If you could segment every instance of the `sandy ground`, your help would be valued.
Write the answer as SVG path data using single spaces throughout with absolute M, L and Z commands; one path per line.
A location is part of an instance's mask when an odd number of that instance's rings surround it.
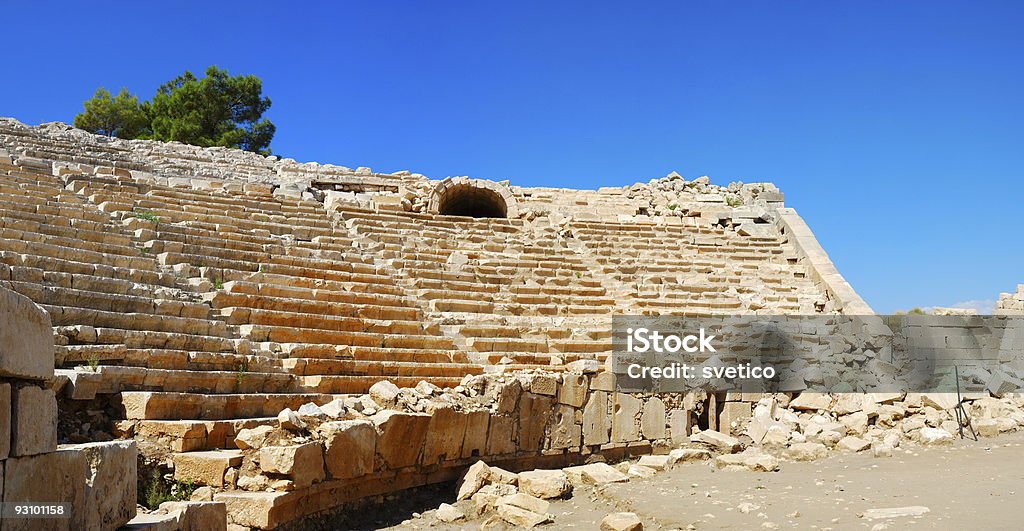
M 782 462 L 781 470 L 772 474 L 743 471 L 715 471 L 705 463 L 684 464 L 650 478 L 633 480 L 599 489 L 577 488 L 571 499 L 553 501 L 550 511 L 555 520 L 540 529 L 598 529 L 601 519 L 610 512 L 625 511 L 638 513 L 647 529 L 797 529 L 842 530 L 853 529 L 1024 529 L 1024 433 L 987 439 L 958 441 L 947 447 L 924 447 L 907 445 L 890 458 L 874 458 L 869 454 L 837 454 L 813 463 Z M 381 522 L 380 527 L 397 530 L 428 529 L 476 529 L 480 521 L 444 524 L 434 519 L 432 510 L 400 522 Z M 924 506 L 930 510 L 925 515 L 871 520 L 861 516 L 868 509 Z M 453 501 L 453 495 L 432 498 L 431 505 Z

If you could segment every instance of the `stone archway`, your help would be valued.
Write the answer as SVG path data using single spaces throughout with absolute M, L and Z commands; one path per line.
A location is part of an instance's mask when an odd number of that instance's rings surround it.
M 460 177 L 446 179 L 437 184 L 431 194 L 429 205 L 429 211 L 436 214 L 456 216 L 465 216 L 479 218 L 518 218 L 518 207 L 515 199 L 506 185 L 484 180 Z

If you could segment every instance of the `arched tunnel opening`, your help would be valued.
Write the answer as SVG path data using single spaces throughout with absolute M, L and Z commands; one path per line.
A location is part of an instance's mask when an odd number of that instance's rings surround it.
M 440 199 L 438 211 L 441 215 L 464 216 L 479 218 L 503 218 L 507 217 L 508 208 L 504 199 L 500 194 L 490 189 L 465 184 L 449 188 Z

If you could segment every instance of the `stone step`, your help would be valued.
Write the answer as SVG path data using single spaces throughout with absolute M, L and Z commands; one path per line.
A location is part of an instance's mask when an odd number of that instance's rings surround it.
M 301 386 L 301 380 L 294 375 L 285 373 L 263 373 L 240 369 L 235 371 L 202 371 L 120 366 L 107 366 L 99 365 L 94 372 L 87 368 L 80 371 L 98 375 L 95 384 L 95 392 L 101 394 L 112 394 L 125 391 L 152 391 L 215 394 L 260 393 L 282 393 L 307 392 Z
M 214 320 L 178 317 L 130 312 L 117 312 L 44 304 L 40 304 L 49 312 L 53 326 L 81 325 L 174 333 L 191 334 L 218 337 L 228 337 L 227 324 Z
M 144 284 L 171 287 L 175 286 L 175 276 L 152 270 L 143 270 L 119 267 L 114 267 L 94 263 L 80 262 L 47 256 L 17 253 L 2 249 L 4 241 L 0 241 L 0 263 L 48 272 L 86 275 L 94 277 L 108 278 Z
M 296 410 L 305 403 L 313 402 L 321 406 L 334 399 L 333 395 L 315 393 L 275 394 L 266 393 L 254 394 L 210 394 L 133 391 L 119 393 L 116 397 L 116 402 L 128 420 L 180 420 L 185 419 L 208 420 L 242 419 L 246 418 L 275 416 L 286 407 Z
M 249 324 L 353 332 L 367 332 L 383 334 L 439 335 L 438 325 L 409 320 L 378 320 L 353 317 L 291 312 L 232 307 L 221 309 L 221 315 L 228 324 L 238 325 Z
M 460 350 L 450 349 L 433 349 L 370 347 L 354 345 L 312 344 L 281 344 L 282 349 L 292 358 L 332 359 L 349 359 L 367 361 L 384 361 L 434 363 L 468 363 L 468 357 L 466 353 Z
M 228 469 L 233 467 L 237 469 L 242 466 L 243 456 L 241 450 L 207 450 L 176 453 L 171 456 L 174 466 L 174 480 L 219 488 L 225 485 L 224 476 Z
M 111 328 L 95 328 L 96 334 L 93 344 L 106 345 L 123 345 L 130 349 L 148 349 L 181 350 L 213 352 L 235 352 L 237 340 L 220 337 L 153 331 L 142 331 Z
M 224 285 L 224 290 L 203 295 L 213 308 L 219 310 L 230 308 L 246 308 L 273 311 L 329 315 L 344 317 L 360 317 L 368 319 L 391 320 L 416 320 L 420 314 L 418 309 L 402 304 L 396 300 L 369 294 L 328 292 L 306 293 L 307 295 L 331 300 L 320 300 L 289 297 L 285 294 L 274 295 L 238 293 L 230 282 Z M 281 293 L 264 285 L 259 288 L 264 292 Z
M 240 337 L 253 341 L 260 342 L 334 344 L 339 345 L 353 345 L 375 347 L 404 348 L 454 349 L 453 341 L 442 336 L 399 334 L 384 334 L 365 332 L 352 332 L 290 327 L 258 325 L 243 325 L 239 327 Z
M 131 430 L 137 436 L 137 440 L 150 441 L 174 452 L 189 452 L 236 448 L 234 440 L 240 430 L 262 426 L 277 426 L 277 417 L 264 417 L 222 420 L 137 420 L 131 423 Z
M 366 393 L 372 385 L 381 381 L 380 376 L 349 376 L 314 375 L 303 377 L 303 385 L 309 389 L 315 389 L 322 393 L 345 394 L 357 394 Z M 389 376 L 387 379 L 399 387 L 414 387 L 421 381 L 427 381 L 442 388 L 453 388 L 459 385 L 464 374 L 457 374 L 450 376 L 424 375 Z M 483 367 L 477 366 L 478 371 L 468 374 L 483 374 Z

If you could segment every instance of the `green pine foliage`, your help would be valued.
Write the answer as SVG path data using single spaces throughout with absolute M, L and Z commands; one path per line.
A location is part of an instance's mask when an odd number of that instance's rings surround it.
M 74 126 L 98 134 L 127 139 L 149 139 L 165 141 L 176 141 L 204 147 L 217 146 L 236 148 L 263 154 L 270 154 L 270 144 L 276 128 L 263 114 L 270 108 L 271 100 L 262 94 L 262 80 L 252 75 L 233 76 L 215 66 L 209 66 L 201 79 L 188 71 L 161 86 L 151 100 L 141 103 L 124 88 L 115 98 L 105 89 L 99 88 L 93 98 L 84 102 L 84 111 L 75 117 Z

